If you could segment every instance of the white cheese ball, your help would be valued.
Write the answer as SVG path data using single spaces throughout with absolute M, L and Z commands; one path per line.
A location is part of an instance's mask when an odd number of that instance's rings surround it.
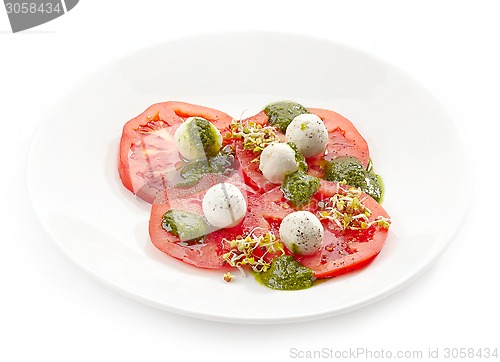
M 208 189 L 202 201 L 202 208 L 208 223 L 217 228 L 223 228 L 235 226 L 245 217 L 247 210 L 247 203 L 242 193 L 239 188 L 229 183 L 219 183 Z
M 296 211 L 285 217 L 281 223 L 279 231 L 281 240 L 293 254 L 310 255 L 319 251 L 321 246 L 324 234 L 324 229 L 319 219 L 312 213 L 308 211 Z
M 286 130 L 286 137 L 289 142 L 295 143 L 299 151 L 307 158 L 316 156 L 321 154 L 325 151 L 328 141 L 328 132 L 322 119 L 314 114 L 303 114 L 294 118 L 288 126 Z
M 222 136 L 219 130 L 210 122 L 200 117 L 190 117 L 185 120 L 177 129 L 174 134 L 174 139 L 177 144 L 179 152 L 186 160 L 206 159 L 208 157 L 214 156 L 220 150 L 222 143 Z M 205 133 L 205 135 L 195 132 L 190 132 L 191 123 L 197 119 L 200 120 L 204 123 L 204 128 L 200 131 Z M 207 155 L 205 151 L 205 148 L 209 151 Z M 204 147 L 204 143 L 208 142 L 208 144 Z
M 286 175 L 295 172 L 298 168 L 298 164 L 295 157 L 295 151 L 286 143 L 273 142 L 266 147 L 262 152 L 260 158 L 260 163 L 259 168 L 260 170 L 268 181 L 275 184 L 281 184 L 283 181 Z

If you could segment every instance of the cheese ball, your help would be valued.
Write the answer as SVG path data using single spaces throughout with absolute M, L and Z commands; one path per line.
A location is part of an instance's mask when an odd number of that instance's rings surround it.
M 225 228 L 235 226 L 245 217 L 247 210 L 247 203 L 241 191 L 235 185 L 228 183 L 219 183 L 208 189 L 202 201 L 202 208 L 208 223 L 217 228 Z
M 222 143 L 222 137 L 220 131 L 211 123 L 205 119 L 200 117 L 189 117 L 179 126 L 174 134 L 174 139 L 177 144 L 179 152 L 183 158 L 189 161 L 200 159 L 204 159 L 215 156 L 220 150 Z
M 328 132 L 324 123 L 321 118 L 314 114 L 303 114 L 294 118 L 292 122 L 288 126 L 286 130 L 286 137 L 288 141 L 295 143 L 299 151 L 307 158 L 315 157 L 325 152 L 328 141 Z
M 268 181 L 275 184 L 280 184 L 284 181 L 285 176 L 298 170 L 299 166 L 296 158 L 295 151 L 286 143 L 273 142 L 266 147 L 262 152 L 260 158 L 260 163 L 259 168 L 260 170 Z
M 279 232 L 281 240 L 292 253 L 300 255 L 312 255 L 320 250 L 324 234 L 324 229 L 319 219 L 312 213 L 308 211 L 297 211 L 290 214 L 283 219 L 280 226 Z

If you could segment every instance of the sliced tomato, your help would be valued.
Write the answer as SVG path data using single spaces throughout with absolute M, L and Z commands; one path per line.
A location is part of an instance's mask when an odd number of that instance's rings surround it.
M 269 123 L 269 119 L 267 115 L 266 115 L 264 111 L 260 111 L 260 112 L 252 116 L 247 118 L 242 121 L 243 123 L 250 122 L 254 122 L 257 124 L 264 125 L 268 125 Z
M 245 180 L 248 185 L 258 191 L 263 193 L 272 189 L 276 187 L 276 185 L 271 183 L 265 179 L 262 173 L 259 169 L 259 162 L 254 161 L 259 157 L 260 153 L 255 153 L 251 150 L 245 150 L 243 146 L 243 142 L 239 140 L 235 142 L 235 149 L 236 157 L 240 165 L 241 170 L 245 176 Z
M 322 158 L 330 160 L 343 156 L 351 156 L 356 157 L 366 169 L 370 160 L 370 156 L 367 142 L 361 135 L 352 123 L 348 119 L 333 111 L 313 108 L 308 108 L 308 111 L 320 117 L 323 121 L 329 133 L 329 139 L 325 156 L 314 159 L 308 160 L 310 166 L 319 164 Z
M 342 156 L 353 156 L 360 160 L 363 165 L 367 168 L 370 158 L 368 146 L 366 141 L 355 127 L 352 122 L 343 116 L 336 112 L 329 110 L 314 108 L 308 108 L 308 111 L 320 117 L 323 121 L 329 133 L 329 138 L 326 155 L 324 157 L 327 161 Z M 267 125 L 269 120 L 263 110 L 255 115 L 244 120 L 242 122 L 252 121 L 258 124 Z
M 174 187 L 163 190 L 158 196 L 152 206 L 149 224 L 149 232 L 152 243 L 161 251 L 186 263 L 202 268 L 221 268 L 226 266 L 222 256 L 228 249 L 224 239 L 231 240 L 243 234 L 245 219 L 234 227 L 217 230 L 205 235 L 202 241 L 189 243 L 183 242 L 175 235 L 165 230 L 162 226 L 162 217 L 168 210 L 183 210 L 203 217 L 202 201 L 206 192 L 211 186 L 223 182 L 232 183 L 242 190 L 248 204 L 254 204 L 253 198 L 257 197 L 237 176 L 230 178 L 220 175 L 207 174 L 196 185 L 189 187 Z M 248 221 L 246 225 L 252 222 Z
M 259 192 L 263 193 L 276 187 L 276 185 L 267 181 L 259 169 L 259 163 L 257 160 L 261 153 L 256 153 L 251 150 L 245 150 L 243 146 L 243 141 L 237 140 L 235 144 L 236 157 L 240 165 L 242 171 L 245 176 L 245 180 L 247 184 Z M 268 125 L 269 117 L 262 111 L 252 116 L 241 121 L 244 123 L 251 122 L 262 125 Z
M 306 160 L 309 166 L 309 173 L 318 177 L 323 177 L 323 167 L 325 160 L 331 160 L 343 156 L 353 156 L 360 160 L 364 167 L 368 167 L 370 156 L 367 142 L 361 135 L 350 121 L 341 115 L 333 111 L 313 108 L 309 108 L 308 111 L 319 116 L 323 121 L 329 133 L 329 139 L 325 155 L 312 158 Z M 260 155 L 250 151 L 244 150 L 241 143 L 236 142 L 236 154 L 249 185 L 261 192 L 265 192 L 276 186 L 268 182 L 264 177 L 259 169 L 259 162 L 252 162 Z M 255 115 L 242 121 L 247 122 L 253 121 L 258 124 L 267 125 L 269 120 L 263 110 Z
M 294 256 L 301 264 L 312 269 L 316 278 L 326 278 L 336 276 L 363 267 L 375 258 L 382 249 L 388 234 L 388 229 L 373 225 L 364 230 L 341 230 L 335 222 L 327 220 L 322 220 L 325 232 L 320 252 L 310 256 Z M 253 217 L 261 227 L 266 227 L 279 236 L 279 226 L 284 218 L 294 210 L 285 200 L 280 188 L 276 188 L 258 197 L 256 201 L 257 205 L 253 212 Z M 311 201 L 304 209 L 316 213 L 318 202 L 327 200 L 340 190 L 339 184 L 332 182 L 321 180 L 321 185 L 319 190 L 313 197 Z M 360 198 L 365 206 L 371 210 L 370 221 L 375 220 L 378 216 L 389 217 L 385 210 L 373 198 L 363 193 Z
M 282 220 L 289 214 L 294 211 L 286 201 L 280 187 L 275 187 L 256 198 L 252 199 L 249 204 L 250 214 L 244 222 L 244 231 L 252 230 L 252 226 L 260 228 L 260 233 L 264 233 L 271 231 L 278 235 L 279 227 Z
M 125 187 L 138 196 L 148 202 L 152 203 L 159 192 L 165 189 L 165 185 L 175 172 L 181 161 L 177 147 L 174 141 L 174 134 L 179 125 L 187 118 L 197 116 L 202 117 L 208 120 L 221 130 L 225 129 L 233 121 L 230 116 L 222 112 L 209 108 L 181 102 L 164 102 L 152 105 L 139 115 L 128 122 L 124 125 L 120 144 L 119 167 L 119 174 Z
M 300 256 L 296 258 L 299 262 L 313 270 L 317 278 L 323 278 L 332 277 L 355 270 L 364 266 L 371 262 L 380 252 L 388 236 L 388 229 L 379 226 L 376 223 L 364 230 L 341 230 L 335 222 L 322 220 L 325 232 L 321 249 L 318 253 L 310 256 Z M 360 197 L 364 205 L 371 211 L 370 222 L 380 216 L 388 219 L 390 217 L 380 204 L 368 195 L 363 193 Z M 339 190 L 339 184 L 323 180 L 321 180 L 321 186 L 318 192 L 314 197 L 315 200 L 322 201 L 331 197 Z

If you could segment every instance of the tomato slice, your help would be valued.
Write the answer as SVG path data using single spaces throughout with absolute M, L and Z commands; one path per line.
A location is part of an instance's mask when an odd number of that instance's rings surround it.
M 255 153 L 251 150 L 245 150 L 243 146 L 243 141 L 239 140 L 235 142 L 235 154 L 245 178 L 246 184 L 262 193 L 270 190 L 276 187 L 276 185 L 271 183 L 265 179 L 262 173 L 259 169 L 259 162 L 255 162 L 255 159 L 261 154 Z
M 262 234 L 271 231 L 277 235 L 279 234 L 279 226 L 282 220 L 289 214 L 294 211 L 286 201 L 280 187 L 274 187 L 274 188 L 254 199 L 249 203 L 250 215 L 245 221 L 245 226 L 244 231 L 251 230 L 252 226 L 261 228 L 258 234 Z
M 220 111 L 205 107 L 181 102 L 165 102 L 152 105 L 138 116 L 124 124 L 120 145 L 119 164 L 118 168 L 120 177 L 124 186 L 139 197 L 151 204 L 159 192 L 165 189 L 165 185 L 172 177 L 181 161 L 174 137 L 175 130 L 186 118 L 197 116 L 202 117 L 210 121 L 219 129 L 224 130 L 232 121 L 232 117 Z
M 325 232 L 321 249 L 318 253 L 310 256 L 300 256 L 295 258 L 302 264 L 314 270 L 316 278 L 323 278 L 332 277 L 355 270 L 364 266 L 371 262 L 380 252 L 386 241 L 388 234 L 388 229 L 380 226 L 376 223 L 366 229 L 358 230 L 341 230 L 337 224 L 332 221 L 326 220 L 322 220 Z M 379 217 L 390 219 L 387 213 L 379 203 L 367 194 L 362 193 L 359 200 L 363 200 L 363 205 L 372 212 L 368 220 L 373 221 Z M 341 186 L 337 183 L 321 180 L 321 186 L 318 192 L 314 197 L 315 201 L 323 201 L 331 197 L 338 191 Z
M 273 184 L 266 180 L 259 168 L 259 162 L 255 162 L 260 155 L 260 153 L 256 153 L 251 150 L 245 150 L 243 146 L 243 141 L 236 139 L 235 144 L 236 157 L 239 163 L 247 184 L 259 192 L 264 193 L 276 187 L 276 184 Z M 265 113 L 262 111 L 241 121 L 244 123 L 251 122 L 265 126 L 269 124 L 269 119 Z M 277 130 L 276 130 L 280 138 L 285 139 L 285 136 Z
M 353 156 L 360 160 L 364 167 L 367 168 L 370 160 L 370 156 L 367 142 L 361 135 L 350 121 L 341 115 L 333 111 L 313 108 L 309 108 L 308 111 L 319 116 L 323 121 L 329 133 L 329 140 L 325 154 L 314 158 L 307 159 L 310 174 L 319 177 L 323 177 L 323 170 L 324 160 L 331 160 L 343 156 Z M 259 169 L 259 162 L 252 162 L 259 154 L 248 150 L 244 150 L 241 141 L 236 142 L 236 156 L 241 166 L 246 178 L 248 184 L 255 189 L 263 193 L 271 189 L 276 186 L 266 180 Z M 262 125 L 268 125 L 268 116 L 262 111 L 253 116 L 243 120 L 244 123 L 252 121 Z M 282 138 L 285 136 L 277 131 Z
M 162 228 L 162 217 L 169 210 L 180 210 L 203 216 L 202 201 L 206 192 L 211 186 L 223 182 L 228 182 L 237 186 L 246 198 L 248 204 L 256 204 L 252 199 L 258 196 L 243 183 L 238 176 L 228 177 L 222 175 L 206 174 L 196 185 L 189 187 L 171 187 L 164 190 L 158 195 L 152 206 L 149 224 L 149 232 L 152 243 L 161 251 L 186 263 L 202 268 L 216 269 L 224 267 L 226 263 L 223 259 L 223 254 L 229 250 L 223 239 L 231 240 L 242 234 L 245 226 L 254 223 L 248 220 L 245 225 L 245 219 L 234 227 L 217 230 L 205 235 L 202 242 L 182 242 L 178 237 Z
M 254 122 L 257 124 L 264 125 L 268 125 L 269 123 L 269 119 L 267 115 L 266 115 L 264 111 L 261 111 L 256 114 L 252 116 L 242 120 L 243 123 L 250 122 Z
M 320 117 L 323 121 L 329 133 L 329 139 L 325 156 L 308 160 L 309 166 L 318 165 L 322 159 L 329 160 L 344 156 L 351 156 L 355 157 L 367 168 L 370 160 L 370 156 L 367 142 L 360 134 L 351 121 L 334 111 L 314 108 L 308 108 L 308 111 Z
M 316 278 L 326 278 L 336 276 L 365 266 L 379 254 L 388 236 L 388 230 L 377 225 L 373 225 L 363 230 L 342 230 L 334 221 L 324 219 L 322 223 L 325 231 L 320 251 L 310 256 L 302 256 L 294 255 L 295 259 L 305 266 L 312 269 Z M 257 209 L 252 210 L 253 218 L 264 228 L 267 224 L 268 229 L 279 235 L 279 226 L 284 218 L 295 210 L 284 200 L 282 190 L 278 187 L 260 196 L 255 202 Z M 302 209 L 316 213 L 318 209 L 318 202 L 327 200 L 342 189 L 338 183 L 321 180 L 321 186 L 308 205 Z M 361 194 L 360 198 L 365 206 L 371 210 L 370 222 L 378 217 L 390 218 L 385 210 L 372 198 L 366 194 Z

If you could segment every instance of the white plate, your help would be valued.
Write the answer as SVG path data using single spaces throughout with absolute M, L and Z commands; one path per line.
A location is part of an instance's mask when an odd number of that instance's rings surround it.
M 42 223 L 53 240 L 72 260 L 99 280 L 125 295 L 147 304 L 173 312 L 205 319 L 247 323 L 267 323 L 306 320 L 339 314 L 365 305 L 385 296 L 411 281 L 435 260 L 450 242 L 463 216 L 467 203 L 462 197 L 470 187 L 469 170 L 453 123 L 438 102 L 414 80 L 391 66 L 362 52 L 323 40 L 301 36 L 270 33 L 234 33 L 193 37 L 170 42 L 139 51 L 99 71 L 74 88 L 49 113 L 40 125 L 32 147 L 28 171 L 28 184 L 34 207 Z M 384 178 L 386 190 L 384 206 L 394 221 L 386 245 L 374 262 L 363 270 L 327 281 L 307 290 L 287 292 L 270 290 L 260 285 L 251 277 L 235 279 L 232 283 L 224 283 L 221 272 L 200 270 L 168 257 L 157 250 L 150 243 L 147 228 L 149 205 L 136 198 L 123 187 L 117 173 L 118 144 L 123 124 L 153 103 L 168 100 L 179 100 L 216 108 L 238 117 L 255 113 L 268 102 L 290 98 L 307 106 L 336 110 L 352 121 L 369 143 L 375 168 Z

